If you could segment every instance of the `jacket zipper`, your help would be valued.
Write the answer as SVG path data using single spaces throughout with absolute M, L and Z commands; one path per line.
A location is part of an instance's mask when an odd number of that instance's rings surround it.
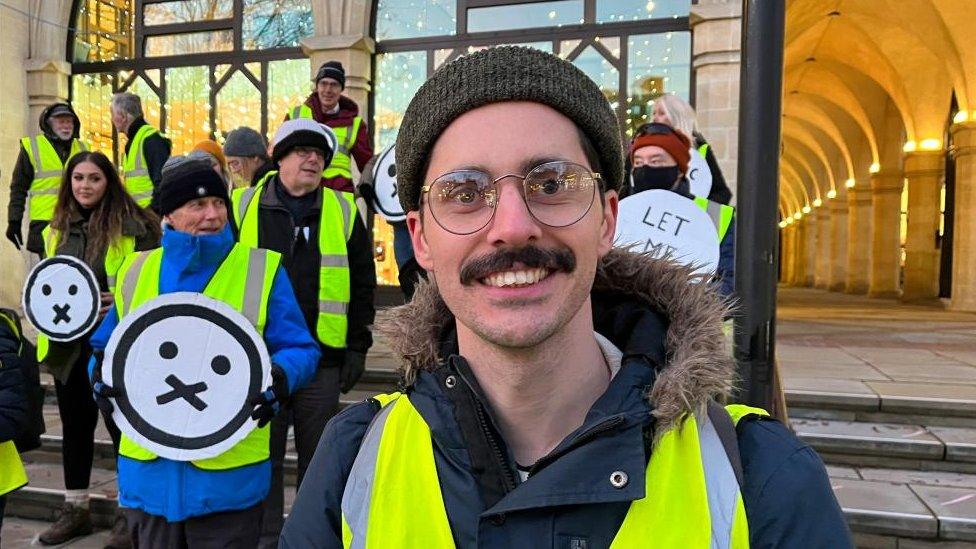
M 507 460 L 498 443 L 488 422 L 484 408 L 479 401 L 476 406 L 476 411 L 479 423 L 488 440 L 489 444 L 494 455 L 498 461 L 503 467 L 505 483 L 505 491 L 510 492 L 515 489 L 516 485 L 515 479 Z
M 529 475 L 533 474 L 562 455 L 605 433 L 614 429 L 625 421 L 623 416 L 618 415 L 610 418 L 598 424 L 592 428 L 576 437 L 573 441 L 557 454 L 550 454 L 539 459 L 530 469 Z

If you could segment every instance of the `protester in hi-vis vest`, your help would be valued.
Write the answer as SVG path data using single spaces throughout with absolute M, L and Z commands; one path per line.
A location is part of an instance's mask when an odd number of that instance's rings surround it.
M 145 120 L 140 96 L 127 92 L 121 92 L 113 95 L 111 102 L 111 120 L 116 130 L 127 137 L 122 159 L 121 172 L 126 189 L 141 207 L 151 207 L 159 214 L 155 196 L 162 179 L 161 173 L 163 166 L 171 153 L 171 142 Z
M 71 156 L 88 149 L 86 145 L 78 139 L 80 128 L 80 121 L 70 105 L 66 103 L 56 103 L 46 108 L 40 115 L 39 124 L 41 134 L 21 138 L 19 152 L 11 177 L 6 236 L 18 250 L 25 244 L 22 231 L 22 224 L 26 207 L 29 213 L 29 224 L 26 245 L 28 251 L 41 255 L 44 249 L 41 233 L 53 214 L 64 166 Z
M 734 383 L 735 365 L 724 346 L 721 321 L 726 306 L 706 284 L 689 284 L 690 268 L 613 247 L 619 189 L 626 175 L 618 120 L 599 87 L 571 62 L 533 48 L 506 46 L 482 50 L 444 64 L 420 88 L 405 111 L 396 146 L 398 189 L 418 261 L 428 271 L 431 283 L 420 282 L 411 302 L 382 316 L 376 327 L 402 362 L 402 392 L 377 396 L 342 411 L 327 427 L 282 533 L 282 548 L 611 547 L 615 548 L 790 547 L 851 547 L 849 533 L 818 455 L 762 410 L 741 405 L 720 406 Z
M 322 351 L 316 374 L 310 382 L 290 396 L 286 415 L 282 414 L 272 422 L 272 490 L 266 502 L 261 547 L 276 547 L 282 524 L 283 502 L 283 462 L 290 415 L 294 426 L 295 444 L 298 456 L 297 478 L 299 486 L 327 422 L 338 410 L 340 392 L 348 392 L 365 370 L 366 353 L 372 344 L 371 326 L 375 315 L 373 302 L 376 279 L 370 233 L 366 230 L 351 193 L 320 187 L 318 175 L 334 153 L 336 138 L 330 129 L 308 119 L 297 119 L 284 122 L 274 136 L 272 159 L 280 169 L 269 173 L 257 186 L 234 191 L 233 212 L 241 244 L 280 252 L 309 331 L 316 335 Z
M 205 462 L 175 461 L 155 455 L 122 434 L 118 462 L 119 502 L 126 508 L 131 538 L 137 547 L 254 547 L 257 543 L 262 512 L 260 503 L 268 494 L 270 479 L 267 425 L 287 396 L 305 384 L 313 375 L 320 355 L 318 346 L 309 333 L 277 252 L 250 249 L 236 243 L 228 219 L 230 202 L 225 183 L 207 162 L 178 157 L 167 162 L 157 200 L 164 223 L 161 249 L 128 255 L 117 276 L 114 305 L 90 340 L 95 353 L 89 367 L 97 403 L 105 411 L 111 411 L 117 392 L 103 381 L 101 354 L 121 319 L 158 295 L 176 292 L 194 292 L 221 301 L 240 312 L 248 301 L 255 304 L 254 326 L 263 337 L 271 357 L 273 385 L 256 400 L 252 418 L 260 421 L 241 443 Z M 256 294 L 242 297 L 233 290 L 257 280 Z
M 240 127 L 230 131 L 227 135 L 223 145 L 223 149 L 231 179 L 234 188 L 243 188 L 256 185 L 267 173 L 276 169 L 270 158 L 267 141 L 258 131 L 248 127 Z
M 19 330 L 19 324 L 12 311 L 0 309 L 0 529 L 2 525 L 7 495 L 28 483 L 28 478 L 14 441 L 28 423 L 28 398 L 22 373 L 20 358 L 22 339 Z
M 652 122 L 665 124 L 673 127 L 683 133 L 692 143 L 692 148 L 704 159 L 711 178 L 711 189 L 706 198 L 714 202 L 722 204 L 729 204 L 732 196 L 732 191 L 725 180 L 714 154 L 713 148 L 697 130 L 696 114 L 693 108 L 682 98 L 674 94 L 664 94 L 653 103 Z
M 337 148 L 331 160 L 322 173 L 322 185 L 336 190 L 353 193 L 354 189 L 351 167 L 354 159 L 360 172 L 373 155 L 373 150 L 370 142 L 366 121 L 359 116 L 359 107 L 353 100 L 342 94 L 346 79 L 345 71 L 340 61 L 329 61 L 319 68 L 313 81 L 314 87 L 313 91 L 303 104 L 295 106 L 286 113 L 285 120 L 304 118 L 312 119 L 331 128 L 337 137 Z
M 649 123 L 637 129 L 630 146 L 631 166 L 632 194 L 654 189 L 669 190 L 695 202 L 697 206 L 708 213 L 713 219 L 719 241 L 719 261 L 716 275 L 720 294 L 724 296 L 731 296 L 734 290 L 735 248 L 735 222 L 734 209 L 730 206 L 717 204 L 702 197 L 695 197 L 689 191 L 686 176 L 690 160 L 689 141 L 684 134 L 665 124 Z
M 57 198 L 57 204 L 50 225 L 44 230 L 45 256 L 68 255 L 83 260 L 94 273 L 101 291 L 103 316 L 112 305 L 116 273 L 126 255 L 138 250 L 148 250 L 158 246 L 160 236 L 159 219 L 155 214 L 138 206 L 125 190 L 111 161 L 101 152 L 81 152 L 68 162 Z M 63 429 L 62 462 L 66 492 L 66 500 L 59 517 L 39 538 L 44 544 L 59 544 L 92 531 L 89 507 L 89 487 L 94 451 L 94 437 L 99 415 L 87 376 L 87 364 L 91 355 L 87 334 L 70 343 L 53 342 L 39 333 L 37 343 L 37 358 L 54 377 L 59 415 Z M 113 529 L 111 547 L 129 547 L 124 515 L 119 514 Z M 109 415 L 102 416 L 117 451 L 120 432 Z

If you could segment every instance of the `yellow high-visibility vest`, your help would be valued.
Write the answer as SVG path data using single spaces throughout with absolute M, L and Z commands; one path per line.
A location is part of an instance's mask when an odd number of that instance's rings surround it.
M 345 548 L 441 549 L 455 546 L 437 474 L 430 429 L 407 395 L 394 393 L 375 397 L 383 407 L 369 426 L 347 481 L 341 506 L 343 544 Z M 715 428 L 707 418 L 699 423 L 694 416 L 688 416 L 680 427 L 665 433 L 654 449 L 646 470 L 644 498 L 633 501 L 611 545 L 612 549 L 651 547 L 660 548 L 744 549 L 750 547 L 746 513 L 735 473 Z M 740 405 L 726 406 L 733 425 L 747 415 L 769 415 L 763 410 Z
M 255 327 L 262 336 L 267 318 L 267 307 L 275 275 L 282 257 L 276 252 L 235 244 L 207 285 L 202 294 L 227 304 L 244 315 Z M 158 248 L 150 251 L 131 254 L 126 258 L 118 273 L 118 284 L 115 291 L 115 303 L 120 321 L 127 314 L 159 295 L 160 270 L 164 249 Z M 191 461 L 196 467 L 207 470 L 228 470 L 269 460 L 270 424 L 254 430 L 228 450 L 214 457 Z M 157 459 L 157 455 L 134 442 L 122 433 L 118 455 L 141 461 Z
M 357 210 L 353 194 L 323 187 L 322 194 L 318 239 L 320 257 L 318 314 L 316 325 L 316 336 L 323 345 L 335 348 L 345 348 L 348 325 L 347 314 L 350 298 L 350 279 L 347 242 L 351 235 Z M 259 223 L 259 204 L 261 194 L 277 172 L 269 172 L 256 186 L 233 191 L 232 206 L 235 224 L 239 232 L 239 242 L 245 246 L 258 247 Z
M 0 443 L 0 496 L 4 495 L 26 485 L 28 481 L 26 472 L 14 442 L 11 440 Z M 3 314 L 0 314 L 0 320 L 8 326 L 15 337 L 19 339 L 21 335 L 14 321 Z M 4 364 L 0 360 L 0 368 L 8 368 L 17 366 Z
M 106 290 L 114 293 L 116 274 L 126 256 L 135 251 L 135 238 L 124 235 L 106 249 L 104 265 L 109 288 Z M 57 254 L 57 249 L 60 239 L 60 232 L 47 225 L 42 232 L 46 258 L 52 257 Z M 49 338 L 39 332 L 37 336 L 36 357 L 38 362 L 42 362 L 46 359 L 50 345 Z
M 361 117 L 355 116 L 351 126 L 330 127 L 336 136 L 337 148 L 330 163 L 323 172 L 323 178 L 341 177 L 352 180 L 351 168 L 351 150 L 354 145 L 362 121 Z M 314 119 L 312 109 L 307 105 L 303 104 L 295 107 L 289 112 L 289 119 L 303 118 Z
M 147 124 L 138 129 L 128 149 L 128 154 L 123 153 L 122 172 L 125 188 L 140 207 L 147 207 L 151 204 L 153 185 L 146 163 L 143 146 L 145 138 L 160 132 L 155 128 Z
M 734 207 L 711 201 L 704 197 L 696 197 L 692 200 L 700 209 L 706 212 L 712 221 L 716 228 L 719 242 L 722 242 L 729 229 L 735 211 Z
M 25 137 L 21 139 L 21 145 L 28 156 L 34 171 L 34 177 L 29 188 L 29 217 L 31 221 L 47 221 L 51 219 L 55 210 L 60 183 L 67 160 L 63 163 L 51 143 L 45 135 L 41 134 L 31 137 Z M 88 150 L 87 146 L 78 139 L 72 139 L 68 160 L 80 152 Z

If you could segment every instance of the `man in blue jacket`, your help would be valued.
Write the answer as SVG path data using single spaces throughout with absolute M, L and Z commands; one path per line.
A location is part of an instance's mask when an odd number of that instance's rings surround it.
M 403 392 L 375 397 L 341 412 L 327 426 L 282 533 L 281 548 L 382 547 L 386 548 L 497 547 L 850 547 L 849 533 L 819 457 L 761 409 L 717 404 L 731 389 L 735 369 L 722 337 L 723 304 L 710 286 L 692 283 L 689 268 L 612 248 L 620 187 L 625 175 L 617 121 L 600 89 L 571 63 L 531 48 L 501 47 L 477 52 L 442 66 L 417 92 L 406 111 L 397 141 L 398 195 L 406 212 L 417 261 L 429 272 L 431 283 L 420 283 L 411 303 L 396 309 L 378 325 L 403 364 Z
M 127 509 L 131 538 L 135 547 L 255 547 L 258 541 L 262 502 L 270 487 L 270 464 L 267 452 L 234 453 L 237 445 L 216 458 L 224 457 L 221 465 L 201 468 L 190 462 L 174 461 L 150 454 L 123 436 L 118 463 L 119 504 Z M 178 292 L 199 292 L 216 298 L 211 280 L 228 271 L 217 268 L 236 257 L 254 257 L 248 252 L 240 253 L 228 221 L 229 199 L 225 182 L 206 163 L 182 157 L 167 163 L 158 197 L 164 225 L 161 250 L 132 254 L 121 267 L 116 292 L 116 302 L 90 341 L 96 352 L 90 367 L 96 398 L 101 406 L 111 408 L 109 398 L 117 393 L 101 381 L 100 355 L 122 315 L 132 312 L 132 306 L 120 313 L 119 301 L 134 306 L 129 290 L 136 295 Z M 277 267 L 267 297 L 263 336 L 271 356 L 273 385 L 256 402 L 252 417 L 259 420 L 258 429 L 249 435 L 267 437 L 267 423 L 278 410 L 280 401 L 309 380 L 319 360 L 319 347 L 309 333 L 284 268 Z M 241 283 L 251 265 L 245 264 L 239 280 L 219 281 L 217 288 Z M 276 253 L 262 250 L 264 262 L 281 261 Z M 159 271 L 142 268 L 152 261 L 160 261 Z

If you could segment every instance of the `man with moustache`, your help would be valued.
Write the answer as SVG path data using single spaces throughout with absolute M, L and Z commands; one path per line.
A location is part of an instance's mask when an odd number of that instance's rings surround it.
M 40 134 L 22 138 L 10 185 L 6 237 L 18 250 L 25 244 L 22 231 L 22 224 L 26 206 L 29 212 L 29 225 L 26 246 L 27 250 L 41 256 L 44 251 L 42 232 L 49 222 L 56 206 L 58 190 L 63 170 L 69 159 L 79 152 L 87 150 L 87 146 L 79 139 L 80 121 L 69 103 L 55 103 L 44 109 L 39 118 Z
M 378 327 L 403 362 L 403 391 L 373 398 L 337 414 L 326 429 L 283 532 L 281 547 L 750 547 L 851 547 L 850 536 L 819 457 L 784 427 L 757 408 L 718 405 L 731 388 L 735 370 L 722 338 L 722 303 L 708 285 L 690 283 L 689 268 L 612 248 L 620 187 L 625 174 L 617 121 L 600 89 L 571 63 L 531 48 L 500 47 L 477 52 L 442 66 L 417 92 L 406 111 L 397 144 L 398 184 L 418 262 L 428 271 L 431 282 L 419 285 L 412 302 L 394 310 Z

